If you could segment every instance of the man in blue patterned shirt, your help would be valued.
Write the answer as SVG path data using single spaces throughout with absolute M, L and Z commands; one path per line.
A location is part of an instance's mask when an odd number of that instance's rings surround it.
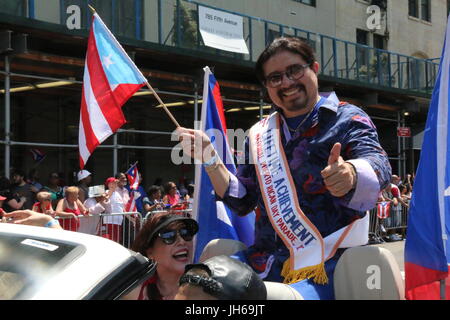
M 324 238 L 356 220 L 365 216 L 365 212 L 375 206 L 380 191 L 390 182 L 391 170 L 387 155 L 379 143 L 376 128 L 367 114 L 358 107 L 338 100 L 334 93 L 320 96 L 318 89 L 318 76 L 319 66 L 311 47 L 298 38 L 282 38 L 277 39 L 265 49 L 257 61 L 256 72 L 280 116 L 281 141 L 302 211 Z M 250 164 L 249 139 L 244 146 L 245 163 L 239 165 L 236 176 L 229 173 L 211 146 L 209 139 L 202 131 L 179 129 L 184 152 L 203 162 L 217 194 L 236 214 L 243 216 L 256 209 L 255 244 L 246 250 L 234 256 L 246 262 L 266 281 L 283 282 L 281 271 L 285 262 L 289 257 L 289 250 L 275 231 L 267 213 L 254 164 Z M 334 299 L 332 275 L 337 261 L 344 249 L 338 249 L 332 258 L 325 262 L 325 269 L 330 281 L 325 285 L 319 285 L 307 279 L 291 285 L 307 299 Z M 195 154 L 192 142 L 196 139 L 202 141 L 203 153 Z

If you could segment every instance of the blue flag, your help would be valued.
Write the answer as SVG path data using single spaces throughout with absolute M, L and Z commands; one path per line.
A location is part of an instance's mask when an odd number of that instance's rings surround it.
M 194 205 L 193 216 L 198 222 L 200 227 L 196 239 L 195 255 L 194 262 L 198 260 L 206 244 L 212 240 L 217 239 L 230 239 L 242 241 L 248 246 L 252 245 L 254 241 L 254 232 L 255 214 L 252 213 L 244 217 L 239 217 L 235 214 L 221 201 L 216 196 L 211 182 L 207 173 L 202 165 L 196 165 Z M 202 130 L 209 136 L 215 148 L 230 172 L 236 174 L 236 167 L 234 164 L 232 154 L 228 144 L 226 132 L 227 131 L 219 84 L 208 67 L 205 68 L 203 101 L 201 118 Z

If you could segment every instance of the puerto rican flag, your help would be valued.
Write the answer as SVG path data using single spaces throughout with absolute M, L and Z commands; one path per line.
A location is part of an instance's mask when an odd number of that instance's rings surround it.
M 140 176 L 138 171 L 137 164 L 134 164 L 134 165 L 130 167 L 130 169 L 126 172 L 131 190 L 137 190 L 139 186 L 139 184 Z
M 242 241 L 248 246 L 252 245 L 254 241 L 254 232 L 255 214 L 252 213 L 244 217 L 239 217 L 233 213 L 223 202 L 217 199 L 212 185 L 203 165 L 196 165 L 195 172 L 195 180 L 194 203 L 192 215 L 198 222 L 201 227 L 196 238 L 194 262 L 198 260 L 206 244 L 212 240 L 217 239 L 230 239 Z M 201 121 L 201 130 L 205 132 L 210 138 L 218 154 L 230 172 L 236 174 L 236 169 L 231 151 L 228 143 L 226 134 L 227 130 L 223 105 L 221 97 L 219 84 L 208 67 L 205 67 L 203 99 Z
M 139 197 L 139 193 L 137 191 L 133 190 L 130 191 L 130 196 L 129 200 L 125 206 L 124 211 L 125 212 L 137 212 L 136 201 L 134 200 Z
M 130 198 L 128 202 L 125 207 L 125 212 L 137 212 L 136 202 L 135 199 L 139 198 L 140 194 L 137 190 L 139 186 L 139 184 L 140 176 L 138 171 L 137 164 L 134 164 L 126 173 L 129 182 L 130 188 Z
M 449 121 L 449 109 L 450 85 L 449 81 L 450 73 L 450 24 L 448 20 L 444 47 L 437 79 L 434 89 L 428 114 L 420 160 L 414 184 L 408 219 L 408 230 L 405 248 L 405 286 L 407 299 L 450 299 L 450 283 L 448 279 L 450 258 L 450 148 Z
M 94 13 L 89 38 L 85 66 L 79 128 L 79 156 L 80 168 L 83 169 L 94 149 L 127 122 L 121 108 L 126 101 L 148 82 L 97 14 Z
M 379 219 L 385 219 L 389 217 L 390 209 L 391 202 L 381 202 L 377 204 L 377 215 Z
M 33 158 L 33 160 L 37 163 L 41 162 L 46 157 L 45 152 L 44 154 L 41 150 L 34 148 L 30 149 L 30 151 Z

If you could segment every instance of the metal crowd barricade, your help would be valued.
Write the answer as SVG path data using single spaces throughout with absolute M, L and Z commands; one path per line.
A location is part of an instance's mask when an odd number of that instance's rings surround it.
M 81 215 L 76 218 L 56 217 L 60 223 L 62 228 L 69 231 L 78 232 L 99 236 L 112 240 L 120 244 L 129 249 L 131 249 L 134 241 L 138 233 L 149 218 L 156 213 L 168 212 L 186 217 L 191 217 L 192 209 L 177 210 L 171 210 L 155 211 L 149 212 L 143 217 L 141 213 L 135 212 L 89 215 L 85 216 Z
M 128 212 L 126 213 L 118 213 L 94 215 L 89 215 L 85 216 L 81 215 L 76 218 L 57 217 L 62 228 L 69 231 L 80 232 L 103 237 L 114 241 L 131 250 L 132 245 L 144 222 L 144 220 L 141 213 L 135 212 Z
M 369 238 L 371 242 L 383 242 L 382 231 L 381 233 L 380 226 L 380 221 L 377 215 L 377 211 L 378 210 L 375 209 L 368 211 L 370 221 L 369 224 Z
M 383 238 L 389 230 L 402 230 L 404 235 L 406 232 L 408 220 L 408 208 L 403 206 L 404 205 L 398 204 L 400 205 L 391 207 L 388 218 L 382 219 L 379 218 L 377 212 L 377 207 L 369 211 L 370 218 L 369 231 L 369 238 L 371 242 L 384 242 Z

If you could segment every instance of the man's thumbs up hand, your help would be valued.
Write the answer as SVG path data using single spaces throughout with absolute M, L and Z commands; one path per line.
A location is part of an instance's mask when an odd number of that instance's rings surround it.
M 350 190 L 356 186 L 356 173 L 355 169 L 351 163 L 345 162 L 341 156 L 341 148 L 342 148 L 340 143 L 336 143 L 333 147 L 330 153 L 328 160 L 328 165 L 325 169 L 320 172 L 324 180 L 325 185 L 331 194 L 336 197 L 342 197 L 347 194 Z
M 335 164 L 336 163 L 340 163 L 344 162 L 343 158 L 340 155 L 341 151 L 341 147 L 342 148 L 340 143 L 336 143 L 333 147 L 330 153 L 330 155 L 328 161 L 328 165 L 330 166 Z

